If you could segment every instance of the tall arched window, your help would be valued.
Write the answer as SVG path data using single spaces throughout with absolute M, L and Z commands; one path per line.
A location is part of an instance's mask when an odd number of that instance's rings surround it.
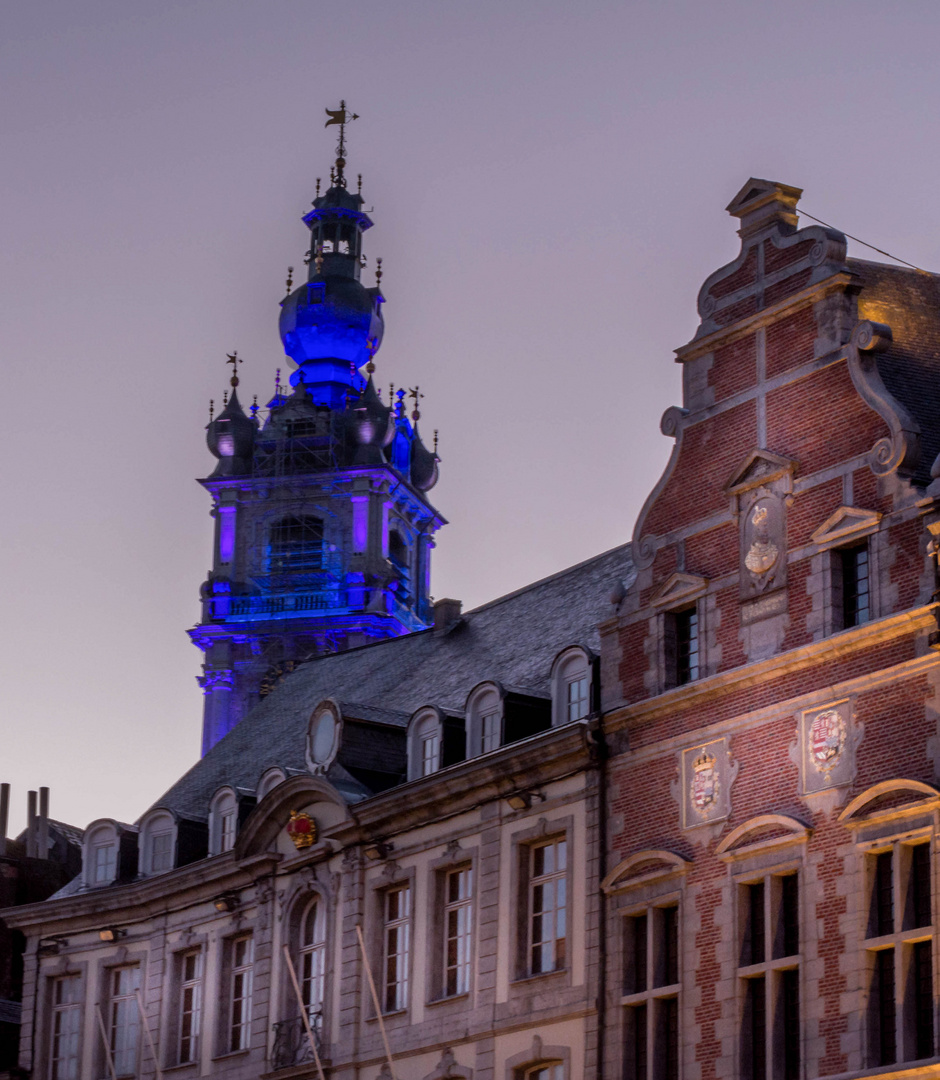
M 326 937 L 326 906 L 321 897 L 315 897 L 307 907 L 301 921 L 300 948 L 300 977 L 303 1000 L 312 1027 L 321 1026 L 324 994 Z
M 268 551 L 268 563 L 270 572 L 289 572 L 319 570 L 322 566 L 323 544 L 323 522 L 316 517 L 291 515 L 282 518 L 273 523 L 270 529 Z
M 210 806 L 209 825 L 209 855 L 217 855 L 230 850 L 234 847 L 237 831 L 237 823 L 238 807 L 234 791 L 230 788 L 223 788 L 214 797 Z

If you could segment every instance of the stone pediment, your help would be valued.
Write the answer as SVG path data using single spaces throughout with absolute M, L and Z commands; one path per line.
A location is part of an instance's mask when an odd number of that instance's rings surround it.
M 729 494 L 738 494 L 760 485 L 768 483 L 782 476 L 795 473 L 798 466 L 798 462 L 765 449 L 754 448 L 724 487 Z
M 707 586 L 707 580 L 699 576 L 678 572 L 674 572 L 654 593 L 650 601 L 651 605 L 655 608 L 667 608 L 690 602 L 703 594 Z
M 607 876 L 601 884 L 601 889 L 608 895 L 685 873 L 689 866 L 688 860 L 674 852 L 658 849 L 648 849 L 629 856 L 616 866 Z
M 725 210 L 733 216 L 739 216 L 744 212 L 760 204 L 774 200 L 781 201 L 794 206 L 802 193 L 801 189 L 777 182 L 752 177 L 743 186 L 728 205 Z
M 867 510 L 846 506 L 842 506 L 814 531 L 811 537 L 812 542 L 822 546 L 853 537 L 867 535 L 877 529 L 882 516 L 880 512 Z
M 732 830 L 717 846 L 716 854 L 726 861 L 749 856 L 790 844 L 807 842 L 812 831 L 801 822 L 789 816 L 780 814 L 765 814 L 753 818 Z

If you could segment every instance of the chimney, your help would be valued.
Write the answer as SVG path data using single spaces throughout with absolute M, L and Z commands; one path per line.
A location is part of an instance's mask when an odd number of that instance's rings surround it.
M 8 826 L 9 806 L 10 786 L 7 782 L 0 785 L 0 856 L 6 855 L 6 843 Z
M 462 601 L 453 599 L 445 598 L 436 601 L 433 606 L 434 620 L 433 624 L 435 632 L 444 633 L 450 629 L 460 620 L 462 608 Z
M 36 857 L 43 859 L 48 859 L 49 853 L 49 787 L 40 787 L 39 792 L 39 813 L 36 844 L 37 848 Z
M 779 232 L 788 235 L 796 231 L 798 219 L 796 207 L 802 193 L 801 189 L 773 181 L 751 178 L 741 189 L 726 209 L 729 214 L 738 218 L 742 224 L 738 232 L 743 240 L 761 231 L 775 226 Z
M 37 846 L 37 795 L 36 791 L 28 791 L 27 833 L 26 836 L 26 858 L 35 858 Z

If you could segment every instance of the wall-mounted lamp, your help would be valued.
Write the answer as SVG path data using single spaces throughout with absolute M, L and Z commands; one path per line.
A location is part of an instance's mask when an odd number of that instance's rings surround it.
M 226 893 L 216 898 L 213 902 L 217 911 L 222 912 L 231 912 L 237 909 L 240 903 L 239 897 L 233 893 Z
M 369 859 L 373 861 L 377 861 L 385 858 L 394 846 L 389 842 L 375 842 L 364 847 L 364 855 Z
M 127 930 L 123 928 L 110 927 L 99 930 L 99 939 L 103 942 L 114 942 L 126 936 Z
M 522 792 L 515 792 L 507 797 L 507 802 L 511 809 L 518 811 L 530 808 L 534 801 L 544 802 L 546 797 L 542 792 L 536 791 L 526 791 Z

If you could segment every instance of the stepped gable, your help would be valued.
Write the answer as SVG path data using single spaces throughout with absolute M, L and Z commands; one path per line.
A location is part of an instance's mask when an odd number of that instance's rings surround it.
M 464 614 L 448 632 L 424 631 L 341 653 L 319 657 L 302 665 L 271 692 L 249 715 L 155 803 L 190 818 L 205 818 L 212 794 L 225 784 L 253 790 L 261 773 L 270 766 L 306 771 L 304 752 L 307 727 L 313 708 L 328 696 L 343 702 L 344 714 L 368 722 L 401 727 L 401 719 L 427 703 L 462 714 L 468 693 L 478 683 L 489 679 L 547 694 L 552 661 L 561 649 L 576 642 L 599 651 L 598 623 L 609 615 L 611 589 L 633 576 L 629 545 L 623 545 Z M 352 800 L 360 797 L 330 771 L 328 778 Z

